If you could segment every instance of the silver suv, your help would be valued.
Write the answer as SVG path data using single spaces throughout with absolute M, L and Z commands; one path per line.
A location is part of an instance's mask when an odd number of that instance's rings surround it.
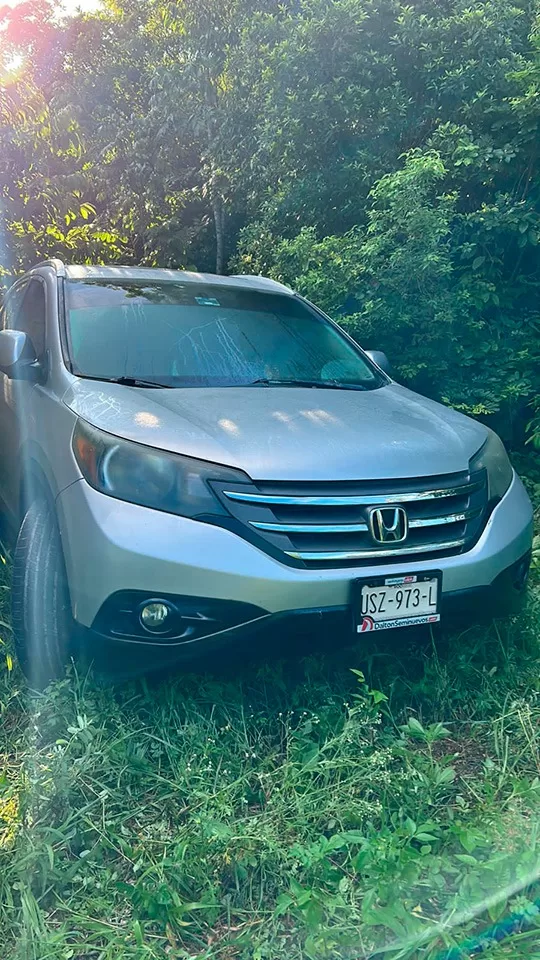
M 510 610 L 526 584 L 532 536 L 532 506 L 498 436 L 485 426 L 400 386 L 387 375 L 385 354 L 365 352 L 317 308 L 285 286 L 262 277 L 222 277 L 157 269 L 75 266 L 52 261 L 37 266 L 14 284 L 4 302 L 0 340 L 1 496 L 18 531 L 13 574 L 13 626 L 19 660 L 33 682 L 40 683 L 62 671 L 74 641 L 114 646 L 130 659 L 144 649 L 155 663 L 195 656 L 241 640 L 323 623 L 343 636 L 440 621 L 456 611 L 470 617 Z

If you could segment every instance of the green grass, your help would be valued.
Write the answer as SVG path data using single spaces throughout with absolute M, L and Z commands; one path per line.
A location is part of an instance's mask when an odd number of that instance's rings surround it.
M 18 960 L 118 960 L 359 958 L 381 949 L 388 958 L 435 958 L 441 949 L 470 937 L 514 909 L 524 909 L 540 892 L 540 770 L 539 571 L 534 573 L 529 612 L 522 619 L 444 636 L 436 646 L 407 635 L 380 643 L 278 662 L 233 663 L 224 671 L 115 685 L 96 677 L 71 675 L 39 697 L 30 698 L 16 666 L 11 669 L 6 613 L 1 617 L 4 645 L 0 672 L 0 959 Z M 491 958 L 540 958 L 540 927 L 515 934 L 485 955 Z M 539 477 L 528 480 L 533 494 L 540 492 Z M 6 565 L 0 598 L 8 598 Z

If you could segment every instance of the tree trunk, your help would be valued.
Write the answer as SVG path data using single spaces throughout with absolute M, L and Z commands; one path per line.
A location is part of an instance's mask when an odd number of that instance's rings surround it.
M 223 201 L 221 197 L 216 195 L 213 199 L 212 204 L 215 224 L 216 244 L 216 273 L 220 276 L 224 271 L 225 243 L 224 245 L 225 237 L 224 212 Z

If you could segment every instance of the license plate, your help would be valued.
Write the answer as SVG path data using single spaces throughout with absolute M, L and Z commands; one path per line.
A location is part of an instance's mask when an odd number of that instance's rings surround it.
M 428 573 L 375 578 L 355 582 L 356 632 L 360 633 L 423 624 L 433 624 L 440 621 L 439 607 L 441 588 L 441 575 L 438 571 Z

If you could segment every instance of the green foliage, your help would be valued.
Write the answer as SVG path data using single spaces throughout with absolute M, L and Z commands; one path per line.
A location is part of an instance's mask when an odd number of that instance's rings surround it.
M 366 228 L 352 230 L 346 234 L 318 239 L 314 228 L 305 228 L 292 240 L 279 240 L 258 224 L 243 230 L 236 267 L 265 273 L 292 284 L 334 316 L 364 345 L 386 349 L 401 379 L 470 413 L 492 414 L 505 404 L 515 410 L 540 390 L 540 365 L 538 361 L 538 316 L 528 292 L 523 294 L 521 324 L 516 324 L 517 290 L 513 289 L 513 301 L 498 275 L 512 239 L 517 249 L 524 234 L 522 226 L 535 218 L 533 212 L 499 198 L 498 202 L 473 214 L 458 212 L 458 194 L 440 192 L 448 173 L 439 151 L 410 151 L 399 170 L 380 179 L 369 196 Z
M 267 54 L 255 94 L 265 102 L 258 153 L 254 139 L 255 160 L 271 188 L 251 194 L 254 221 L 243 229 L 235 266 L 260 269 L 287 280 L 341 319 L 363 344 L 386 349 L 401 380 L 477 415 L 501 414 L 496 424 L 515 444 L 523 441 L 529 401 L 538 394 L 540 231 L 538 89 L 538 44 L 534 11 L 527 7 L 498 2 L 474 5 L 428 3 L 412 6 L 344 2 L 330 6 L 309 2 L 287 19 L 288 30 Z M 339 67 L 333 59 L 332 24 L 340 17 L 348 39 L 340 45 Z M 371 82 L 362 86 L 366 64 L 371 64 Z M 535 419 L 530 429 L 533 440 L 538 430 Z M 304 69 L 309 56 L 313 69 Z
M 538 411 L 530 405 L 539 394 L 540 174 L 540 48 L 537 5 L 520 0 L 426 1 L 412 5 L 396 0 L 290 0 L 274 6 L 262 0 L 205 0 L 197 4 L 159 0 L 108 0 L 100 14 L 59 22 L 47 0 L 1 11 L 7 57 L 23 54 L 23 66 L 0 75 L 0 177 L 2 186 L 0 271 L 11 273 L 55 252 L 72 260 L 121 260 L 222 271 L 225 267 L 269 273 L 296 286 L 339 319 L 365 345 L 386 349 L 402 381 L 476 415 L 489 417 L 514 445 L 539 442 Z

